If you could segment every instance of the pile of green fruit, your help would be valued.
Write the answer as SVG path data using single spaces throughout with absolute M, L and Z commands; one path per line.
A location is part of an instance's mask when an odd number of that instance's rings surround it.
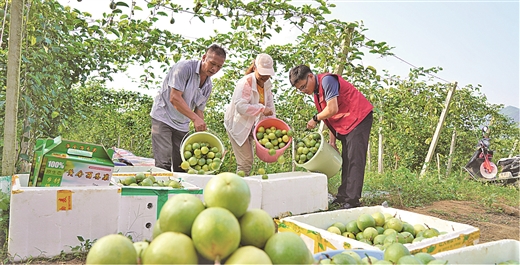
M 143 172 L 138 172 L 134 176 L 130 176 L 120 179 L 119 178 L 119 183 L 125 186 L 143 186 L 160 187 L 183 188 L 182 184 L 176 179 L 158 180 L 151 174 Z
M 373 256 L 366 253 L 362 256 L 353 250 L 346 250 L 331 257 L 330 256 L 319 260 L 319 264 L 386 264 L 390 265 L 395 264 L 447 264 L 447 260 L 436 259 L 430 254 L 422 252 L 418 253 L 412 255 L 404 245 L 400 243 L 392 243 L 383 254 L 383 259 L 380 260 Z M 365 251 L 359 250 L 362 254 Z
M 98 239 L 92 246 L 87 255 L 86 264 L 313 264 L 314 260 L 312 254 L 301 237 L 294 232 L 276 232 L 274 221 L 268 213 L 261 209 L 248 209 L 251 198 L 251 193 L 248 185 L 243 178 L 233 173 L 220 173 L 209 180 L 204 189 L 204 203 L 199 198 L 192 194 L 178 194 L 169 198 L 161 209 L 159 217 L 153 228 L 153 238 L 148 241 L 133 242 L 129 238 L 119 234 L 111 234 Z
M 418 224 L 413 225 L 398 218 L 388 213 L 376 212 L 372 214 L 363 213 L 355 220 L 345 223 L 337 222 L 328 227 L 327 231 L 353 239 L 357 240 L 364 243 L 375 246 L 382 250 L 384 250 L 393 243 L 399 243 L 403 244 L 420 242 L 425 239 L 435 237 L 445 233 L 446 232 L 440 232 L 435 228 L 429 227 L 428 225 Z
M 274 126 L 268 128 L 262 127 L 264 126 L 259 126 L 256 132 L 256 139 L 263 147 L 267 149 L 269 154 L 273 157 L 276 153 L 276 150 L 283 148 L 289 143 L 294 133 L 290 130 L 280 129 Z
M 311 133 L 303 138 L 296 141 L 296 157 L 295 159 L 298 164 L 303 164 L 313 158 L 316 153 L 319 149 L 321 144 L 321 135 L 318 133 Z
M 183 152 L 183 161 L 181 164 L 181 168 L 189 174 L 205 174 L 219 169 L 222 162 L 223 150 L 219 150 L 219 148 L 215 146 L 211 146 L 208 142 L 194 142 L 185 145 Z

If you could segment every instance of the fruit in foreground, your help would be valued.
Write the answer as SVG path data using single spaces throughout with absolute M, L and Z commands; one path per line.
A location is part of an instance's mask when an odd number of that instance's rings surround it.
M 95 242 L 92 246 L 87 255 L 86 264 L 137 264 L 137 253 L 132 241 L 128 238 L 122 235 L 118 234 L 111 234 L 102 237 Z
M 393 263 L 397 263 L 401 257 L 410 255 L 409 251 L 403 244 L 399 243 L 393 243 L 387 247 L 384 252 L 384 259 Z
M 258 248 L 264 248 L 267 241 L 275 232 L 275 226 L 273 221 L 270 215 L 265 211 L 261 209 L 253 209 L 246 212 L 239 220 L 241 232 L 241 244 L 245 246 L 250 245 L 254 246 Z
M 408 265 L 417 264 L 424 264 L 424 263 L 412 255 L 405 255 L 398 260 L 397 264 L 404 264 Z
M 234 253 L 233 251 L 232 255 L 226 260 L 225 264 L 272 264 L 272 263 L 269 257 L 263 250 L 253 246 L 246 246 L 238 248 Z
M 203 211 L 205 208 L 201 200 L 192 194 L 179 194 L 168 199 L 161 209 L 158 221 L 162 232 L 179 232 L 190 236 L 192 224 L 199 213 Z
M 307 247 L 305 243 L 301 237 L 296 234 L 292 232 L 280 232 L 275 234 L 268 240 L 264 249 L 270 258 L 273 264 L 312 264 L 314 261 L 312 254 Z
M 152 234 L 152 240 L 158 236 L 158 235 L 162 233 L 161 229 L 160 228 L 159 220 L 157 220 L 154 225 L 153 227 Z
M 430 254 L 424 252 L 414 253 L 414 257 L 421 261 L 423 264 L 427 264 L 431 261 L 436 259 Z
M 227 209 L 219 207 L 210 207 L 201 212 L 194 221 L 191 234 L 196 249 L 204 258 L 215 261 L 219 261 L 227 257 L 238 248 L 241 237 L 240 226 L 238 221 L 234 215 Z
M 353 257 L 350 255 L 344 253 L 340 253 L 338 254 L 333 256 L 332 259 L 332 264 L 359 264 L 357 260 Z
M 236 218 L 240 218 L 248 209 L 251 197 L 250 190 L 248 185 L 245 180 L 236 174 L 228 172 L 220 173 L 209 180 L 204 189 L 204 200 L 208 208 L 209 207 L 222 207 L 227 209 L 233 213 Z
M 139 242 L 134 242 L 133 244 L 137 254 L 138 258 L 141 258 L 145 250 L 149 245 L 150 244 L 146 241 L 137 241 Z
M 192 241 L 189 237 L 184 234 L 176 232 L 163 232 L 149 244 L 142 256 L 142 264 L 198 264 L 198 257 Z

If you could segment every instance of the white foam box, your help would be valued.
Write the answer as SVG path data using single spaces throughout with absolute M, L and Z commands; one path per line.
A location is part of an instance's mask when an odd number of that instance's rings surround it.
M 174 177 L 176 173 L 168 171 L 164 169 L 152 166 L 115 166 L 112 175 L 118 178 L 121 178 L 130 176 L 134 176 L 134 178 L 137 173 L 141 172 L 145 173 L 146 176 L 152 175 L 155 177 Z
M 268 179 L 264 180 L 260 175 L 245 177 L 244 179 L 250 188 L 251 194 L 251 201 L 248 209 L 263 209 L 274 218 L 305 213 L 309 213 L 328 209 L 328 192 L 327 179 L 326 175 L 320 173 L 304 172 L 287 172 L 283 173 L 268 174 Z M 177 176 L 182 179 L 201 187 L 204 187 L 213 176 L 211 175 L 199 175 L 179 173 Z
M 283 173 L 268 174 L 268 179 L 264 179 L 259 175 L 251 176 L 250 178 L 260 181 L 262 190 L 261 208 L 267 212 L 273 217 L 282 217 L 290 215 L 297 215 L 301 214 L 327 210 L 328 208 L 328 193 L 327 176 L 321 173 L 303 172 L 287 172 Z
M 192 194 L 202 199 L 203 189 L 185 181 L 182 181 L 183 189 L 175 189 L 168 187 L 153 187 L 131 186 L 122 186 L 120 207 L 119 210 L 118 231 L 128 236 L 131 236 L 134 241 L 151 240 L 154 226 L 158 218 L 163 205 L 170 198 L 178 194 Z M 169 177 L 156 177 L 156 180 L 163 181 L 169 178 L 174 179 Z M 118 181 L 119 176 L 113 176 L 113 180 Z
M 339 210 L 301 215 L 283 218 L 278 221 L 278 231 L 292 231 L 300 235 L 304 240 L 309 248 L 314 254 L 328 250 L 347 249 L 357 248 L 362 249 L 377 249 L 376 247 L 362 242 L 329 232 L 326 229 L 334 223 L 337 222 L 347 223 L 357 219 L 362 213 L 371 214 L 377 212 L 388 213 L 398 218 L 411 224 L 426 224 L 430 227 L 438 229 L 441 232 L 446 232 L 446 234 L 423 240 L 419 242 L 411 244 L 405 244 L 412 254 L 419 252 L 426 252 L 432 254 L 471 245 L 477 244 L 480 237 L 480 230 L 476 227 L 460 223 L 444 220 L 434 217 L 388 207 L 378 206 L 362 207 L 345 210 Z
M 16 261 L 24 260 L 33 257 L 51 257 L 59 255 L 61 252 L 70 253 L 72 247 L 80 246 L 85 243 L 80 241 L 78 237 L 92 241 L 108 234 L 117 233 L 118 229 L 117 224 L 121 194 L 121 187 L 113 186 L 52 187 L 21 187 L 19 177 L 15 175 L 11 192 L 8 246 L 8 253 Z
M 501 262 L 505 262 L 511 260 L 518 262 L 520 261 L 520 240 L 505 239 L 497 241 L 488 242 L 471 246 L 464 247 L 439 253 L 432 255 L 437 259 L 447 260 L 449 264 L 497 264 Z

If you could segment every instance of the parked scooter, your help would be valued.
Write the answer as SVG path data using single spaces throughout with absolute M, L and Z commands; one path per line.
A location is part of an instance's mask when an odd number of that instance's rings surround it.
M 469 161 L 464 168 L 474 179 L 481 181 L 491 181 L 502 180 L 517 179 L 519 178 L 520 162 L 520 155 L 509 158 L 503 158 L 498 161 L 498 166 L 492 162 L 493 154 L 493 150 L 490 150 L 490 139 L 488 135 L 488 126 L 482 127 L 483 137 L 478 141 L 477 149 Z M 500 168 L 500 174 L 499 171 L 499 166 Z

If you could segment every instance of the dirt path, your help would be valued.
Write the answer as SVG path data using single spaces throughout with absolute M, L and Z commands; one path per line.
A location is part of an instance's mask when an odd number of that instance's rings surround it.
M 437 217 L 446 220 L 471 225 L 480 229 L 480 238 L 479 243 L 483 243 L 493 241 L 504 239 L 509 239 L 520 240 L 520 226 L 519 207 L 512 207 L 504 205 L 496 204 L 489 208 L 484 207 L 470 201 L 440 201 L 426 207 L 408 208 L 403 208 L 405 210 L 431 216 Z

